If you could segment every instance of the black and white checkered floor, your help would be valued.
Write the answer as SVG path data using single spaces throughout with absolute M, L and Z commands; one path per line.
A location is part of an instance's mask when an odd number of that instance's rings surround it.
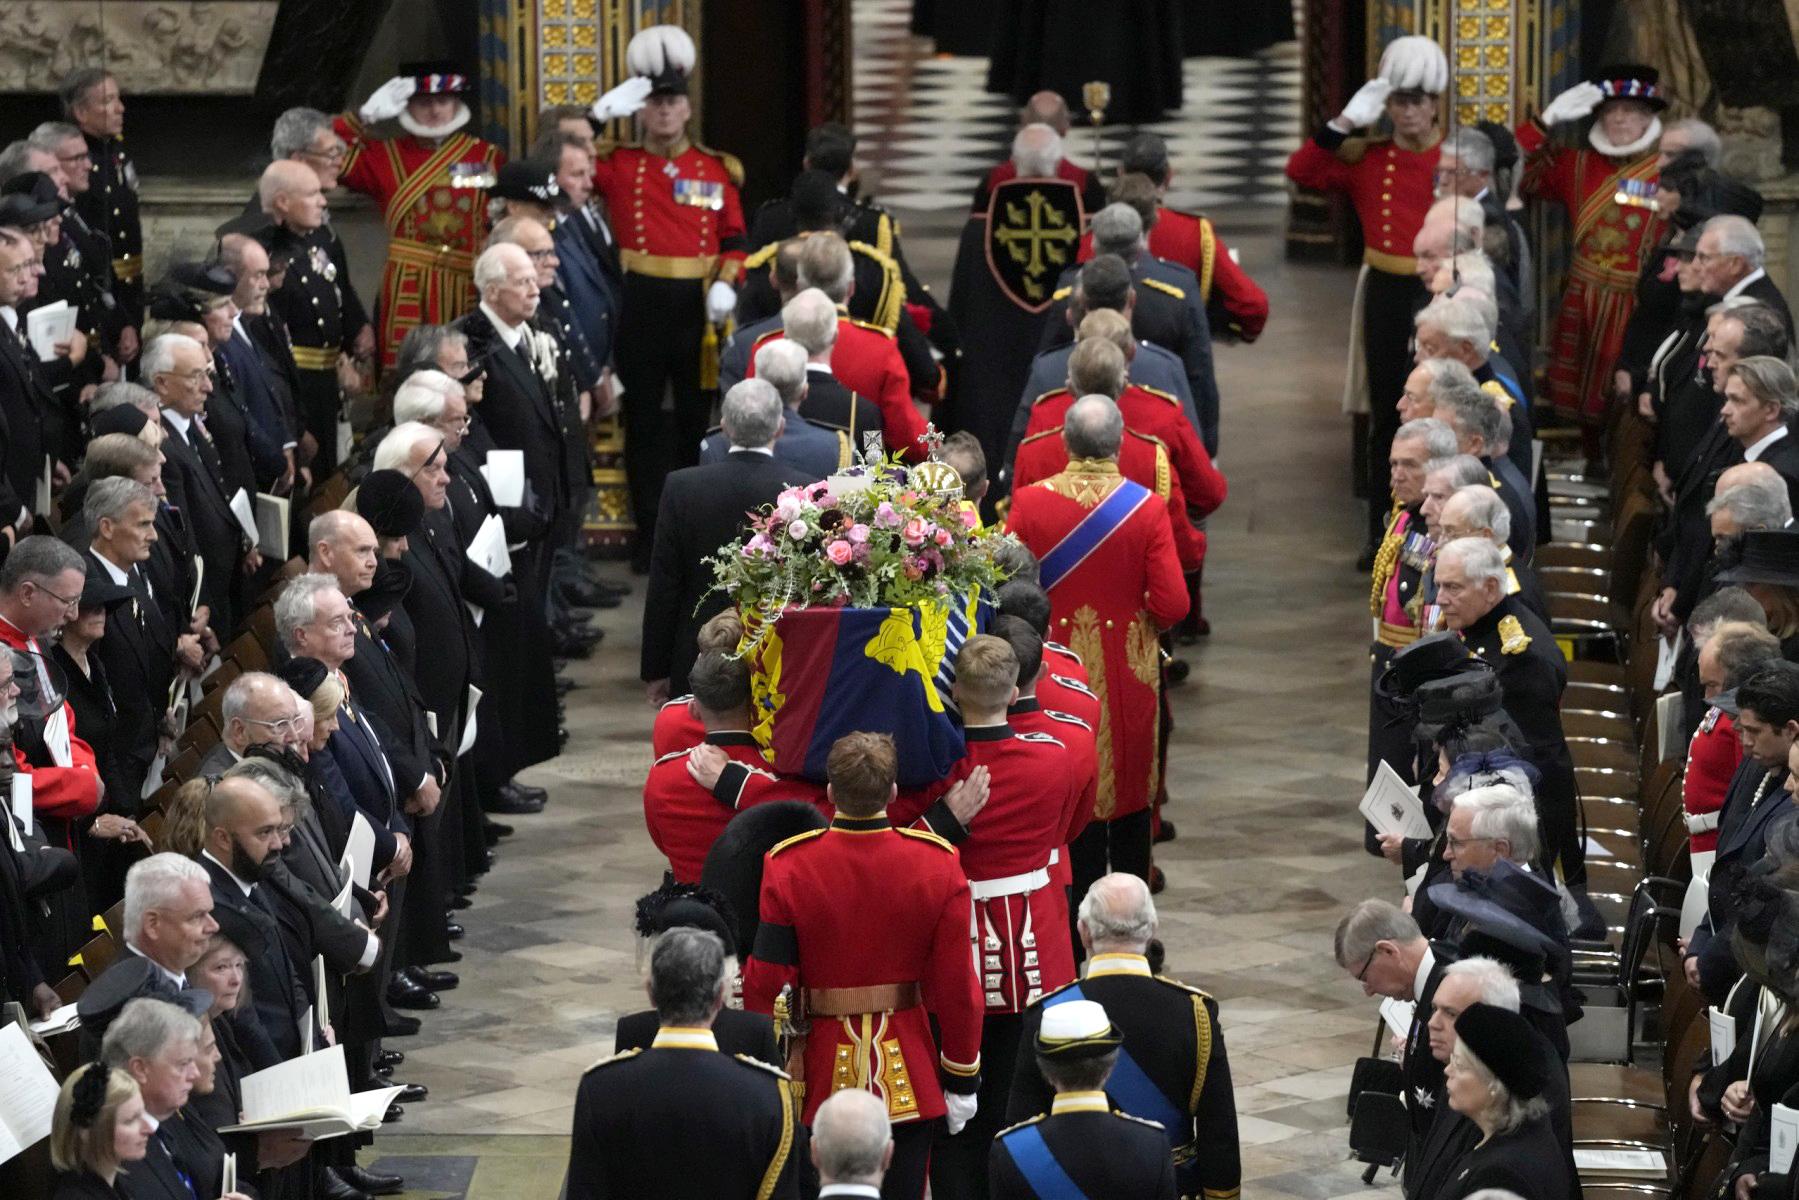
M 1008 97 L 985 92 L 985 58 L 933 56 L 929 42 L 908 33 L 910 0 L 855 0 L 855 127 L 883 204 L 905 212 L 950 211 L 966 204 L 985 169 L 1005 156 L 1014 127 L 1015 109 Z M 1185 105 L 1174 117 L 1143 127 L 1167 138 L 1174 175 L 1168 202 L 1175 207 L 1211 210 L 1230 204 L 1285 204 L 1282 165 L 1300 139 L 1300 63 L 1298 42 L 1274 45 L 1253 58 L 1196 57 L 1185 61 Z M 1092 167 L 1095 140 L 1091 126 L 1080 126 L 1068 136 L 1068 157 Z M 1099 129 L 1102 158 L 1110 164 L 1135 127 L 1106 125 Z

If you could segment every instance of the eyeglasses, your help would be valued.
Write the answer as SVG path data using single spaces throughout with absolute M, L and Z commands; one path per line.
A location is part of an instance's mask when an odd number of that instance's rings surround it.
M 67 609 L 73 609 L 78 607 L 80 600 L 79 594 L 73 597 L 66 597 L 62 596 L 43 584 L 35 581 L 28 581 L 36 589 L 43 592 L 58 601 Z
M 60 154 L 56 156 L 59 162 L 65 164 L 74 164 L 85 160 L 91 162 L 91 153 L 84 148 L 76 152 L 69 154 Z
M 293 717 L 272 721 L 262 720 L 244 717 L 245 723 L 264 727 L 269 729 L 278 736 L 287 736 L 297 733 L 300 727 L 299 719 Z
M 303 156 L 333 163 L 340 163 L 347 158 L 347 148 L 341 144 L 333 145 L 329 150 L 322 151 L 309 148 L 301 152 Z
M 1498 840 L 1491 837 L 1474 837 L 1463 839 L 1445 834 L 1445 845 L 1450 852 L 1455 853 L 1472 844 L 1485 842 L 1489 843 Z
M 208 377 L 211 373 L 211 367 L 201 367 L 185 371 L 176 371 L 172 370 L 157 373 L 160 375 L 172 377 L 191 384 L 196 383 Z
M 439 419 L 438 426 L 447 432 L 458 433 L 466 433 L 471 428 L 472 419 L 466 415 L 453 422 L 443 418 Z
M 1365 982 L 1365 976 L 1378 952 L 1378 942 L 1372 950 L 1362 966 L 1354 975 L 1355 980 L 1359 983 Z

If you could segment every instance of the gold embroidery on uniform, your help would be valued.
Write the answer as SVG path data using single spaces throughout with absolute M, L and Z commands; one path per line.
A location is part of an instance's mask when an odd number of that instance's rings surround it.
M 884 1059 L 881 1082 L 886 1095 L 889 1118 L 896 1119 L 917 1114 L 918 1105 L 911 1081 L 908 1075 L 899 1039 L 886 1039 L 881 1044 Z
M 1377 618 L 1383 614 L 1385 591 L 1397 568 L 1405 534 L 1399 525 L 1398 518 L 1404 508 L 1396 501 L 1388 520 L 1383 539 L 1378 549 L 1371 575 L 1370 612 Z
M 1140 612 L 1126 629 L 1126 657 L 1136 678 L 1146 686 L 1156 687 L 1160 678 L 1160 644 L 1156 631 L 1144 614 Z
M 1208 1070 L 1211 1045 L 1211 1026 L 1202 997 L 1193 994 L 1192 999 L 1196 1028 L 1196 1071 L 1188 1108 L 1189 1114 L 1197 1116 L 1197 1108 Z
M 1108 459 L 1078 459 L 1071 459 L 1062 472 L 1043 481 L 1039 485 L 1087 507 L 1096 506 L 1114 491 L 1124 481 L 1115 461 Z
M 1165 449 L 1159 443 L 1156 447 L 1155 470 L 1155 495 L 1159 498 L 1165 500 L 1169 497 L 1171 485 L 1171 473 L 1169 457 Z
M 1096 738 L 1098 775 L 1094 813 L 1094 820 L 1109 820 L 1115 812 L 1117 794 L 1112 747 L 1112 723 L 1108 706 L 1104 650 L 1097 611 L 1084 604 L 1073 613 L 1068 640 L 1069 647 L 1087 666 L 1089 688 L 1096 696 L 1100 717 Z
M 1507 615 L 1498 622 L 1498 631 L 1501 641 L 1501 652 L 1505 655 L 1515 655 L 1524 653 L 1533 640 L 1525 633 L 1521 623 L 1516 617 Z
M 793 1137 L 795 1096 L 788 1081 L 776 1080 L 782 1108 L 782 1131 L 780 1141 L 768 1165 L 758 1190 L 756 1200 L 769 1200 L 778 1184 L 792 1149 Z

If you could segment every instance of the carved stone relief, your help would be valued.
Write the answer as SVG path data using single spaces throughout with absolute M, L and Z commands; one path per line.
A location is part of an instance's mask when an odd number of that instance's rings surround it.
M 129 94 L 252 94 L 279 8 L 276 0 L 25 0 L 0 5 L 0 92 L 40 92 L 54 89 L 61 79 L 78 68 L 105 63 Z

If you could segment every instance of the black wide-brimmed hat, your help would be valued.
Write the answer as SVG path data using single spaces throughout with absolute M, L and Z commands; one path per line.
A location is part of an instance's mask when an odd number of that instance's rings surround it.
M 671 876 L 665 876 L 662 886 L 639 899 L 636 906 L 635 927 L 640 937 L 653 938 L 672 928 L 695 928 L 714 933 L 722 940 L 726 954 L 736 955 L 740 952 L 736 942 L 736 916 L 729 901 L 721 894 L 701 885 L 677 883 Z
M 71 206 L 63 198 L 55 181 L 47 173 L 36 171 L 25 171 L 11 178 L 0 188 L 0 194 L 26 196 L 41 207 L 49 207 L 53 210 L 47 215 L 54 215 Z
M 84 611 L 102 608 L 110 610 L 131 599 L 133 595 L 131 588 L 115 583 L 103 570 L 92 570 L 86 575 L 78 607 Z
M 1427 635 L 1396 652 L 1375 683 L 1376 692 L 1385 700 L 1410 700 L 1421 685 L 1484 667 L 1484 662 L 1471 654 L 1459 636 L 1451 632 L 1440 632 Z
M 1540 1096 L 1549 1086 L 1551 1066 L 1547 1058 L 1554 1053 L 1546 1041 L 1521 1015 L 1489 1004 L 1476 1003 L 1464 1010 L 1455 1023 L 1457 1037 L 1468 1049 L 1517 1100 L 1528 1100 Z
M 1659 71 L 1653 66 L 1635 63 L 1618 63 L 1603 67 L 1593 81 L 1605 95 L 1600 104 L 1615 100 L 1635 100 L 1646 104 L 1658 112 L 1668 107 L 1668 102 L 1662 94 L 1659 83 Z
M 413 575 L 409 566 L 401 559 L 382 559 L 377 565 L 375 573 L 369 587 L 358 593 L 352 599 L 356 607 L 370 623 L 376 623 L 400 607 L 409 593 L 413 582 Z
M 399 75 L 413 79 L 415 86 L 415 95 L 461 95 L 474 90 L 474 81 L 456 62 L 446 59 L 405 61 L 399 65 Z
M 1436 741 L 1445 730 L 1455 726 L 1468 725 L 1503 713 L 1503 695 L 1498 679 L 1490 669 L 1476 669 L 1420 684 L 1413 696 L 1417 716 L 1416 737 Z
M 1560 895 L 1549 882 L 1505 860 L 1498 860 L 1486 871 L 1464 871 L 1456 881 L 1436 884 L 1428 889 L 1429 900 L 1440 910 L 1465 919 L 1471 926 L 1503 938 L 1511 944 L 1534 948 L 1553 964 L 1558 964 L 1567 958 L 1567 948 L 1562 939 L 1566 928 L 1560 905 Z
M 1462 933 L 1457 946 L 1463 961 L 1477 957 L 1491 958 L 1505 966 L 1511 972 L 1518 985 L 1523 1006 L 1549 1013 L 1560 1014 L 1564 1011 L 1560 999 L 1555 990 L 1544 981 L 1549 961 L 1536 945 L 1518 945 L 1513 932 L 1495 932 L 1472 924 Z
M 356 495 L 356 509 L 369 523 L 379 537 L 388 538 L 408 537 L 419 530 L 424 514 L 424 499 L 418 489 L 404 473 L 396 470 L 383 469 L 370 472 L 359 486 Z
M 1799 588 L 1799 531 L 1779 530 L 1755 530 L 1741 534 L 1735 541 L 1736 561 L 1719 572 L 1716 577 L 1718 584 L 1736 584 L 1759 583 Z

